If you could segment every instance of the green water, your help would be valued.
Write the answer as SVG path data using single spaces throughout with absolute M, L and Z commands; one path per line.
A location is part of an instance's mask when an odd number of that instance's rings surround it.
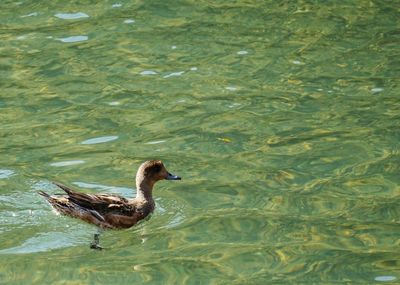
M 400 206 L 400 110 L 399 87 L 400 5 L 398 1 L 284 1 L 84 1 L 22 1 L 1 1 L 0 8 L 0 137 L 0 284 L 393 284 L 400 281 Z M 162 159 L 170 171 L 184 178 L 178 182 L 160 182 L 155 189 L 157 208 L 151 219 L 129 230 L 104 232 L 100 240 L 106 250 L 99 252 L 88 249 L 95 228 L 79 221 L 55 215 L 36 191 L 59 192 L 49 181 L 59 181 L 87 193 L 109 192 L 132 197 L 134 193 L 134 174 L 140 163 L 151 158 Z

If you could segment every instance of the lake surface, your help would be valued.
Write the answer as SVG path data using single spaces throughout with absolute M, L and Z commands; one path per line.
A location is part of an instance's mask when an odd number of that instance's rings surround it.
M 0 284 L 393 284 L 400 281 L 400 97 L 400 29 L 398 1 L 260 1 L 91 1 L 87 4 L 61 1 L 2 1 L 0 5 L 0 123 Z M 96 228 L 77 220 L 55 215 L 47 203 L 36 192 L 60 193 L 50 181 L 57 181 L 88 193 L 110 192 L 133 198 L 135 192 L 134 177 L 139 163 L 152 158 L 162 159 L 171 172 L 183 177 L 182 181 L 162 181 L 155 188 L 157 208 L 151 219 L 129 230 L 105 232 L 100 238 L 104 251 L 93 251 L 88 247 Z

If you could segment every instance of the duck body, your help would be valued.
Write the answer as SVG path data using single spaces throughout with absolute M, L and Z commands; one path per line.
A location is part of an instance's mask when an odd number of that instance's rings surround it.
M 127 199 L 123 197 L 109 194 L 88 194 L 75 191 L 66 186 L 59 183 L 54 183 L 66 193 L 66 195 L 61 195 L 53 196 L 39 190 L 39 194 L 43 196 L 58 213 L 75 218 L 80 219 L 88 223 L 93 224 L 102 229 L 122 229 L 131 227 L 141 220 L 149 216 L 155 210 L 155 203 L 152 196 L 153 187 L 156 182 L 163 179 L 172 180 L 180 180 L 180 177 L 170 174 L 165 168 L 162 162 L 157 160 L 144 162 L 139 168 L 136 177 L 136 182 L 137 190 L 136 197 L 132 199 Z
M 75 191 L 59 183 L 53 183 L 65 191 L 67 195 L 57 196 L 51 196 L 43 192 L 39 192 L 50 204 L 58 213 L 75 218 L 77 218 L 104 229 L 121 229 L 131 227 L 141 220 L 145 218 L 154 211 L 155 205 L 153 200 L 149 201 L 138 199 L 128 199 L 119 196 L 107 194 L 88 194 Z

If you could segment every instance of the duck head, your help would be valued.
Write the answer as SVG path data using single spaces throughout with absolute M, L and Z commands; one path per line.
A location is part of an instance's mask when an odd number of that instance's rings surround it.
M 143 163 L 142 164 L 139 168 L 137 173 L 136 180 L 137 184 L 140 181 L 145 181 L 150 184 L 152 185 L 157 181 L 166 179 L 167 180 L 181 180 L 181 177 L 172 174 L 168 172 L 164 165 L 162 161 L 158 160 L 150 160 L 152 161 L 147 161 Z

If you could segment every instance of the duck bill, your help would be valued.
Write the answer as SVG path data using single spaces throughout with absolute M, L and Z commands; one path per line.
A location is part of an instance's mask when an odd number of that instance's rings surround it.
M 181 180 L 181 177 L 174 175 L 170 173 L 168 173 L 167 177 L 164 179 L 169 180 Z

